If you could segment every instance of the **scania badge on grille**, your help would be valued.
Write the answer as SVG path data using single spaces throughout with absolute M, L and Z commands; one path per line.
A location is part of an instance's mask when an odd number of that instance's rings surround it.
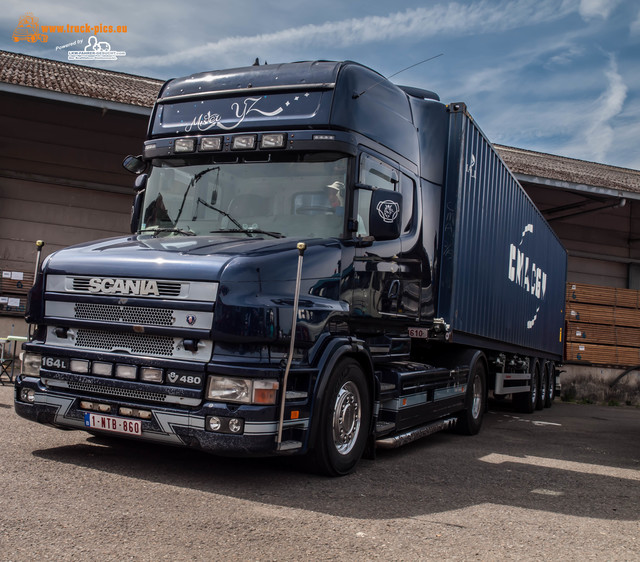
M 142 296 L 149 295 L 159 296 L 159 292 L 156 280 L 138 279 L 106 278 L 91 278 L 89 281 L 88 291 L 97 294 L 121 294 L 125 295 L 129 294 Z
M 187 323 L 191 326 L 193 326 L 196 322 L 197 319 L 195 315 L 187 315 L 186 318 Z

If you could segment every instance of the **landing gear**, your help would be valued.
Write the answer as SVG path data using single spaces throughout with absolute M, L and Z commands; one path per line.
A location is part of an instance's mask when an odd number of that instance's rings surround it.
M 516 411 L 523 413 L 533 413 L 538 403 L 540 392 L 541 382 L 540 369 L 540 365 L 537 359 L 532 359 L 530 367 L 531 371 L 530 389 L 528 392 L 518 393 L 513 396 L 513 401 Z

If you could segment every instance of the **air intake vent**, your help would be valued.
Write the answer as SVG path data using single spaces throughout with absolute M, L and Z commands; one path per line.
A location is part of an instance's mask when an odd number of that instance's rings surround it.
M 110 395 L 148 401 L 163 402 L 168 398 L 162 394 L 128 389 L 102 386 L 95 384 L 87 384 L 70 381 L 67 386 L 71 389 L 89 393 Z
M 76 303 L 74 309 L 74 317 L 78 319 L 94 320 L 102 322 L 121 323 L 125 323 L 143 325 L 166 326 L 172 326 L 174 321 L 174 311 L 170 309 L 160 309 L 141 307 L 130 307 L 110 305 L 104 305 L 84 303 Z
M 174 355 L 174 339 L 167 336 L 144 334 L 114 333 L 96 330 L 78 329 L 77 336 L 75 342 L 75 348 L 97 349 L 107 351 L 126 351 L 132 354 L 139 355 L 148 355 L 170 357 Z

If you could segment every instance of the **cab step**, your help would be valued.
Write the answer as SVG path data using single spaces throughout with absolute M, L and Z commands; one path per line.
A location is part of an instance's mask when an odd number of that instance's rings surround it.
M 375 435 L 380 436 L 389 433 L 395 429 L 395 423 L 393 422 L 381 421 L 377 421 L 375 428 Z
M 382 448 L 390 449 L 391 448 L 396 448 L 421 438 L 452 427 L 456 424 L 457 418 L 452 417 L 440 420 L 418 427 L 391 436 L 376 440 L 376 446 Z
M 290 441 L 283 441 L 278 445 L 277 450 L 281 452 L 292 452 L 301 448 L 302 448 L 302 442 L 300 441 L 288 440 Z

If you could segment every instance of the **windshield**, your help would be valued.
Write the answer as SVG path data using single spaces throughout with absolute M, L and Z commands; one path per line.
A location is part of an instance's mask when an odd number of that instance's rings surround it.
M 195 164 L 165 160 L 154 166 L 147 182 L 141 228 L 142 233 L 168 232 L 214 236 L 323 238 L 342 236 L 344 228 L 344 205 L 348 157 L 331 155 L 313 155 L 313 161 L 277 162 L 247 162 Z

